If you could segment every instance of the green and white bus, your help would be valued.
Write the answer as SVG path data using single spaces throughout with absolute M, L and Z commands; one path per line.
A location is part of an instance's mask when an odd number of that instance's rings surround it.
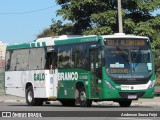
M 72 106 L 76 105 L 85 106 L 91 106 L 93 101 L 111 101 L 118 102 L 121 107 L 128 107 L 131 105 L 132 101 L 141 98 L 153 98 L 154 96 L 155 73 L 154 72 L 153 55 L 151 49 L 150 41 L 148 37 L 129 35 L 117 33 L 119 34 L 98 36 L 97 35 L 85 36 L 68 36 L 64 35 L 56 37 L 39 38 L 33 42 L 29 43 L 7 46 L 6 54 L 5 83 L 5 90 L 7 94 L 23 97 L 26 97 L 27 104 L 31 106 L 36 105 L 42 105 L 44 101 L 58 100 L 65 106 Z

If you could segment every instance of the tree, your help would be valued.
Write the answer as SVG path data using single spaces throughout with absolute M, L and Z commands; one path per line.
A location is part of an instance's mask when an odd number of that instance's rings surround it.
M 118 26 L 117 5 L 117 0 L 80 0 L 82 1 L 76 0 L 56 0 L 57 4 L 61 5 L 61 9 L 56 14 L 61 16 L 66 20 L 70 20 L 73 24 L 75 31 L 72 33 L 77 34 L 111 34 L 117 32 L 118 32 Z M 159 8 L 160 8 L 160 0 L 122 0 L 123 18 L 124 32 L 130 34 L 143 35 L 147 36 L 151 38 L 153 37 L 153 34 L 155 34 L 157 30 L 158 27 L 158 30 L 160 26 L 159 22 L 160 16 L 153 16 L 151 13 L 155 10 Z
M 54 36 L 54 35 L 51 29 L 49 28 L 44 29 L 41 33 L 40 32 L 37 36 L 37 38 L 45 37 Z
M 50 28 L 55 35 L 68 34 L 74 34 L 78 35 L 89 34 L 112 34 L 118 32 L 118 25 L 117 4 L 117 0 L 64 0 L 56 0 L 57 4 L 61 5 L 61 9 L 57 10 L 57 15 L 62 16 L 64 20 L 67 20 L 71 22 L 67 23 L 63 23 L 62 21 L 58 20 L 59 21 L 52 20 L 52 24 Z M 154 45 L 155 48 L 159 43 L 158 32 L 156 32 L 160 30 L 160 15 L 152 16 L 152 12 L 157 9 L 160 8 L 160 0 L 122 0 L 123 20 L 123 28 L 125 33 L 130 34 L 141 35 L 150 37 L 151 39 L 155 41 L 153 45 Z
M 52 19 L 52 24 L 50 29 L 54 32 L 52 33 L 55 33 L 55 35 L 63 35 L 63 34 L 67 35 L 65 34 L 69 35 L 73 33 L 74 29 L 73 24 L 69 23 L 67 23 L 63 25 L 61 21 L 60 20 L 56 21 L 57 20 Z
M 57 21 L 53 19 L 52 20 L 52 26 L 51 24 L 50 28 L 45 29 L 40 33 L 37 35 L 37 38 L 43 37 L 56 36 L 65 34 L 66 35 L 70 35 L 71 33 L 71 36 L 74 32 L 73 31 L 75 30 L 72 23 L 68 23 L 64 24 L 59 20 Z

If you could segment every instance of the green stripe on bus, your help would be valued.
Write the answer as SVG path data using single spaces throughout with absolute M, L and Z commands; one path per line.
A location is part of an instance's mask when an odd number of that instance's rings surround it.
M 36 43 L 31 43 L 31 47 L 36 47 L 35 44 Z
M 38 41 L 37 46 L 38 47 L 40 47 L 40 43 Z
M 7 46 L 6 50 L 18 49 L 29 48 L 30 46 L 30 44 L 29 44 L 23 43 L 25 44 L 15 45 L 11 45 Z
M 53 41 L 53 45 L 57 45 L 70 44 L 79 43 L 86 42 L 101 41 L 102 43 L 102 37 L 100 36 L 91 36 L 89 37 L 82 37 L 69 39 L 59 40 L 55 40 Z M 15 45 L 11 45 L 7 46 L 6 50 L 19 49 L 30 48 L 39 47 L 46 46 L 46 42 L 42 42 L 42 46 L 40 43 L 41 42 L 32 42 L 28 44 L 29 43 L 27 43 Z
M 55 45 L 68 44 L 78 43 L 85 42 L 89 42 L 98 41 L 98 37 L 96 36 L 92 37 L 90 37 L 80 38 L 71 39 L 63 40 L 55 40 Z
M 46 43 L 44 42 L 42 42 L 42 46 L 46 46 Z

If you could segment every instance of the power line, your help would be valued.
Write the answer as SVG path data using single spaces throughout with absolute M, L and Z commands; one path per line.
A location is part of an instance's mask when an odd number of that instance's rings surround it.
M 56 5 L 48 7 L 35 10 L 22 12 L 7 12 L 5 13 L 6 12 L 2 13 L 0 11 L 0 14 L 27 14 L 37 12 L 42 11 L 56 7 L 58 5 Z

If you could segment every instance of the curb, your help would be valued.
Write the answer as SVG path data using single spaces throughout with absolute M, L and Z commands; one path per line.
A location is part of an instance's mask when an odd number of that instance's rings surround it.
M 131 106 L 160 106 L 160 103 L 158 102 L 132 102 Z M 119 103 L 113 102 L 97 102 L 99 103 L 93 102 L 92 105 L 97 106 L 97 105 L 102 106 L 119 106 Z
M 134 102 L 130 105 L 133 106 L 160 106 L 160 103 L 158 102 Z M 96 105 L 101 106 L 119 106 L 119 104 L 115 102 L 97 102 L 99 103 L 93 102 L 92 105 L 94 106 L 98 106 Z M 26 103 L 26 100 L 0 100 L 0 103 Z M 57 104 L 55 105 L 59 104 L 57 105 L 62 104 L 58 101 L 50 101 L 50 104 Z
M 25 100 L 0 100 L 0 103 L 4 102 L 5 103 L 10 103 L 8 102 L 13 103 L 17 103 L 15 102 L 23 103 L 27 101 Z
M 6 100 L 3 102 L 18 102 L 23 103 L 27 101 L 25 100 Z

